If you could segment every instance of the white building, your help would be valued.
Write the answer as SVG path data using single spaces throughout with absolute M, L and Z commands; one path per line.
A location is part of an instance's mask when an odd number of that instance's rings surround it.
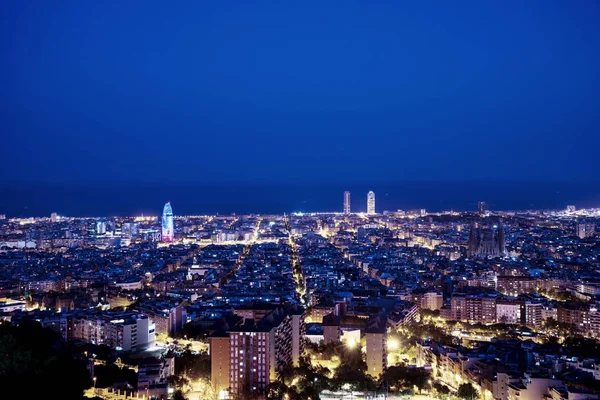
M 98 221 L 96 225 L 96 232 L 98 235 L 102 235 L 106 234 L 106 222 L 102 221 Z
M 344 194 L 344 199 L 343 210 L 344 214 L 350 214 L 351 210 L 351 195 L 349 191 L 345 191 Z
M 375 200 L 375 195 L 373 191 L 369 191 L 367 197 L 367 214 L 369 214 L 371 215 L 376 213 Z
M 436 310 L 440 309 L 443 305 L 443 297 L 442 293 L 434 292 L 428 292 L 423 294 L 423 296 L 421 299 L 421 305 L 420 303 L 422 309 Z
M 512 324 L 520 323 L 521 319 L 521 307 L 519 303 L 515 302 L 510 302 L 498 301 L 496 305 L 496 309 L 497 321 L 501 323 L 505 323 Z
M 73 317 L 71 325 L 69 339 L 77 339 L 94 344 L 105 344 L 118 350 L 129 351 L 133 349 L 138 350 L 153 347 L 155 343 L 155 325 L 148 317 L 132 313 L 112 313 L 101 315 L 92 315 Z

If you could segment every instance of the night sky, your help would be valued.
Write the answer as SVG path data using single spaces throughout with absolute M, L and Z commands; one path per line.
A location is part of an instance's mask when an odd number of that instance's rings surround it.
M 195 182 L 355 182 L 439 180 L 597 180 L 600 138 L 600 1 L 583 1 L 341 1 L 41 1 L 7 0 L 0 2 L 0 124 L 2 135 L 0 182 Z

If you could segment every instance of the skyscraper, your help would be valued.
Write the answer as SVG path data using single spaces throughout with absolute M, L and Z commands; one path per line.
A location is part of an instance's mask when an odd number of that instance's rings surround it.
M 173 214 L 172 207 L 168 201 L 163 208 L 162 221 L 162 242 L 172 242 L 174 239 L 174 229 Z
M 101 220 L 96 223 L 96 231 L 97 235 L 102 235 L 106 234 L 107 223 L 104 221 Z
M 478 203 L 478 210 L 480 215 L 485 215 L 488 210 L 488 206 L 486 202 L 485 201 L 481 201 L 479 202 Z
M 351 195 L 349 191 L 345 191 L 344 194 L 344 203 L 343 210 L 344 214 L 350 214 L 351 210 Z
M 367 197 L 367 214 L 375 214 L 375 195 L 373 191 L 369 191 Z

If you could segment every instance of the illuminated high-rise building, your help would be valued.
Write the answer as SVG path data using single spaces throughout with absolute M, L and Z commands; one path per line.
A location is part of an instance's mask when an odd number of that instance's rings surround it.
M 350 214 L 351 210 L 351 195 L 349 191 L 345 191 L 344 194 L 344 201 L 343 210 L 344 214 Z
M 478 203 L 478 210 L 480 215 L 485 215 L 488 210 L 488 206 L 486 202 L 485 201 L 481 201 L 479 202 Z
M 106 234 L 107 226 L 106 222 L 101 220 L 96 223 L 96 231 L 97 235 L 102 235 Z
M 367 197 L 367 214 L 374 214 L 376 213 L 375 208 L 375 195 L 373 191 L 369 191 Z
M 173 214 L 172 207 L 168 201 L 163 208 L 162 221 L 162 242 L 172 242 L 174 239 L 174 227 Z

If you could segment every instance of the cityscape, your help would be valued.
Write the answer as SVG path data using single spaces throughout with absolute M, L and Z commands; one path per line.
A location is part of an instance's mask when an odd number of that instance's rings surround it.
M 0 0 L 0 356 L 0 399 L 121 400 L 600 400 L 600 8 L 599 0 L 314 1 Z
M 596 398 L 600 376 L 600 277 L 597 226 L 600 219 L 600 209 L 579 209 L 571 205 L 556 211 L 492 211 L 483 200 L 471 212 L 428 212 L 424 209 L 386 211 L 377 209 L 375 192 L 368 191 L 365 211 L 352 209 L 352 193 L 344 191 L 338 212 L 273 215 L 229 215 L 177 216 L 176 205 L 166 202 L 159 216 L 72 218 L 55 213 L 43 218 L 12 218 L 0 215 L 0 315 L 3 322 L 18 330 L 35 324 L 50 338 L 71 344 L 68 350 L 80 369 L 82 395 L 106 399 L 137 398 L 239 399 L 254 398 L 391 399 L 412 396 L 426 398 L 470 397 L 491 400 Z

